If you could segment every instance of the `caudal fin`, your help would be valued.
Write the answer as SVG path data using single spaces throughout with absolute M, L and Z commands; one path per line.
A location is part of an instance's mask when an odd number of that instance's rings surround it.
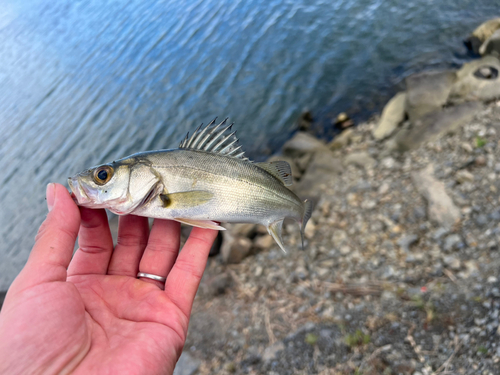
M 301 223 L 301 232 L 302 246 L 302 250 L 304 250 L 304 233 L 307 223 L 311 216 L 313 207 L 312 206 L 312 202 L 306 199 L 304 202 L 304 212 Z

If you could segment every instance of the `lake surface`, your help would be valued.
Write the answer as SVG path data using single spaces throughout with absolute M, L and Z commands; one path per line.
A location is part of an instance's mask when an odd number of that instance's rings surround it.
M 0 290 L 7 287 L 26 261 L 38 227 L 46 215 L 44 193 L 47 182 L 65 183 L 67 177 L 84 168 L 144 150 L 176 147 L 186 132 L 201 123 L 228 116 L 235 122 L 242 143 L 251 157 L 258 159 L 276 150 L 293 133 L 295 120 L 304 108 L 310 108 L 316 116 L 318 133 L 327 132 L 332 117 L 345 109 L 360 119 L 381 108 L 406 75 L 423 69 L 457 67 L 467 59 L 461 40 L 480 23 L 500 13 L 497 0 L 416 0 L 404 2 L 396 0 L 303 1 L 251 0 L 162 1 L 142 0 L 123 1 L 75 0 L 28 1 L 2 0 L 0 8 L 0 160 L 3 177 L 0 181 Z

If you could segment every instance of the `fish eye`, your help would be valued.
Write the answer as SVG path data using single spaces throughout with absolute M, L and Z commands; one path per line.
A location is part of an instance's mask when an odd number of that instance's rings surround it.
M 113 168 L 107 165 L 106 165 L 99 167 L 94 171 L 93 176 L 95 183 L 99 185 L 103 185 L 107 183 L 111 178 L 113 175 Z

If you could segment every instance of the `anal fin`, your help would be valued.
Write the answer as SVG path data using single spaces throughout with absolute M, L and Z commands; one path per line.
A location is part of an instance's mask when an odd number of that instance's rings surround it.
M 220 230 L 225 230 L 227 229 L 221 226 L 216 222 L 208 220 L 198 220 L 183 218 L 175 218 L 174 220 L 188 225 L 207 229 Z
M 282 250 L 286 253 L 286 250 L 283 244 L 281 233 L 282 233 L 283 218 L 282 220 L 278 220 L 270 224 L 267 228 L 267 229 L 269 233 L 274 239 Z

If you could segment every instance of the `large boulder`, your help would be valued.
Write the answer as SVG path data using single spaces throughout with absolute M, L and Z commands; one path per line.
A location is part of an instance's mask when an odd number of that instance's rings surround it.
M 451 89 L 456 80 L 456 75 L 455 71 L 431 71 L 414 74 L 406 78 L 406 110 L 411 122 L 427 114 L 442 108 L 447 101 Z
M 438 180 L 434 176 L 434 168 L 431 163 L 428 167 L 420 171 L 414 172 L 411 175 L 413 184 L 419 192 L 427 201 L 428 206 L 427 208 L 429 218 L 437 223 L 442 227 L 450 230 L 456 223 L 460 221 L 461 216 L 459 208 L 455 204 L 447 192 L 444 183 Z
M 496 18 L 487 21 L 482 24 L 472 32 L 472 34 L 466 39 L 465 44 L 473 53 L 478 54 L 481 46 L 487 39 L 491 37 L 496 30 L 500 29 L 500 18 Z
M 405 111 L 406 95 L 404 92 L 400 92 L 393 97 L 387 104 L 384 108 L 380 119 L 376 127 L 372 133 L 375 139 L 381 140 L 390 136 L 395 130 L 400 123 L 404 121 L 406 110 Z
M 293 187 L 296 193 L 302 196 L 312 197 L 316 196 L 315 192 L 319 191 L 318 187 L 329 182 L 333 178 L 342 172 L 343 169 L 341 160 L 333 156 L 332 152 L 325 150 L 321 151 L 317 151 L 309 164 L 305 173 L 299 183 Z
M 417 148 L 421 144 L 426 141 L 434 140 L 443 135 L 454 131 L 464 125 L 470 122 L 482 107 L 482 104 L 477 102 L 468 102 L 433 112 L 416 120 L 410 129 L 399 132 L 395 137 L 398 151 L 404 151 Z
M 493 56 L 488 56 L 466 63 L 456 74 L 457 80 L 451 89 L 449 96 L 449 101 L 453 103 L 458 103 L 466 101 L 473 101 L 477 100 L 488 101 L 500 97 L 500 79 L 499 75 L 500 67 L 500 60 Z
M 285 143 L 282 150 L 284 155 L 294 158 L 299 157 L 305 154 L 309 153 L 313 153 L 318 150 L 327 150 L 326 144 L 315 137 L 307 133 L 303 132 L 297 132 L 292 138 Z
M 499 57 L 500 55 L 500 29 L 498 29 L 482 44 L 479 50 L 479 51 L 482 56 L 487 55 L 491 55 Z

